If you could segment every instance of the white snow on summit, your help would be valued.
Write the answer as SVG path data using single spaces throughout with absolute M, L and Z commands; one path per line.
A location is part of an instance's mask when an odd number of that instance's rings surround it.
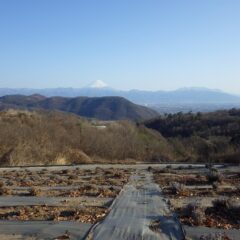
M 104 82 L 101 80 L 97 80 L 88 86 L 91 88 L 105 88 L 109 86 Z

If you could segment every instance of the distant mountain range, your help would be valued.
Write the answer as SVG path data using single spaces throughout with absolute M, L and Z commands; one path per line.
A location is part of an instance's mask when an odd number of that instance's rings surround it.
M 47 97 L 37 94 L 28 96 L 20 95 L 9 95 L 0 97 L 0 110 L 8 108 L 46 109 L 47 110 L 57 110 L 69 112 L 74 113 L 81 116 L 90 118 L 94 118 L 102 120 L 119 120 L 123 119 L 136 120 L 144 120 L 156 117 L 159 114 L 153 110 L 146 107 L 135 104 L 121 97 L 97 97 L 93 98 L 85 97 L 77 97 L 73 98 L 61 97 Z
M 172 91 L 152 91 L 132 90 L 126 91 L 118 90 L 111 88 L 105 83 L 99 80 L 83 88 L 57 88 L 35 89 L 24 88 L 20 89 L 6 88 L 0 88 L 0 96 L 21 94 L 22 95 L 26 95 L 39 94 L 48 97 L 58 96 L 67 97 L 76 97 L 80 96 L 91 97 L 116 96 L 123 97 L 137 104 L 147 105 L 170 104 L 191 104 L 200 103 L 204 104 L 227 103 L 240 103 L 240 96 L 234 95 L 217 90 L 213 89 L 201 88 L 183 88 Z
M 57 96 L 62 97 L 96 97 L 117 96 L 125 98 L 134 103 L 148 106 L 161 113 L 172 113 L 181 111 L 185 112 L 192 111 L 194 112 L 201 111 L 205 112 L 210 111 L 214 111 L 220 109 L 227 109 L 235 107 L 240 108 L 240 96 L 235 95 L 213 89 L 203 88 L 183 88 L 172 91 L 153 91 L 131 90 L 128 91 L 118 90 L 112 88 L 102 81 L 98 80 L 82 88 L 55 88 L 37 89 L 23 88 L 19 89 L 9 88 L 0 88 L 0 96 L 21 94 L 20 95 L 27 95 L 39 94 L 48 97 L 53 97 Z

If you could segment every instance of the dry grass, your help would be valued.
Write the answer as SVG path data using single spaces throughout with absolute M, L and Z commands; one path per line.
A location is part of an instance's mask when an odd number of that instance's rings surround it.
M 12 190 L 6 187 L 1 187 L 0 190 L 0 195 L 12 195 Z
M 52 221 L 75 221 L 87 223 L 94 223 L 98 221 L 104 217 L 107 212 L 107 208 L 93 207 L 76 208 L 74 207 L 54 207 L 48 206 L 42 205 L 44 206 L 28 206 L 8 207 L 4 207 L 0 208 L 0 219 L 3 220 L 31 221 L 39 220 L 41 221 L 45 220 Z
M 240 207 L 233 204 L 230 200 L 224 199 L 218 199 L 213 201 L 213 205 L 210 207 L 201 207 L 200 205 L 192 204 L 188 204 L 185 206 L 176 209 L 179 217 L 182 224 L 193 226 L 204 226 L 212 228 L 233 229 L 240 229 Z
M 189 204 L 184 207 L 178 210 L 178 213 L 182 223 L 190 225 L 195 226 L 203 225 L 206 218 L 205 215 L 205 209 L 196 204 Z
M 116 169 L 110 168 L 108 169 L 98 168 L 90 170 L 82 170 L 78 168 L 71 169 L 55 170 L 51 171 L 44 169 L 37 171 L 30 171 L 25 169 L 17 171 L 8 171 L 0 172 L 0 177 L 3 179 L 1 183 L 0 192 L 3 195 L 35 196 L 56 196 L 73 197 L 84 196 L 111 197 L 115 197 L 119 191 L 115 186 L 120 187 L 127 183 L 131 171 L 126 169 Z M 62 188 L 56 189 L 51 189 L 51 187 L 69 187 L 69 189 Z M 18 181 L 10 180 L 11 179 L 18 179 Z M 24 191 L 20 189 L 24 187 Z
M 29 194 L 31 196 L 41 196 L 41 189 L 40 189 L 37 187 L 32 187 L 31 189 L 30 187 Z
M 58 112 L 35 111 L 31 112 L 25 111 L 12 110 L 10 111 L 4 111 L 0 112 L 0 132 L 1 136 L 0 143 L 0 165 L 4 166 L 35 165 L 54 165 L 77 164 L 102 163 L 133 163 L 131 162 L 150 160 L 155 156 L 170 155 L 171 151 L 162 150 L 165 145 L 167 150 L 167 144 L 162 138 L 160 134 L 154 134 L 152 130 L 149 130 L 143 127 L 138 127 L 133 123 L 126 121 L 110 122 L 104 132 L 97 130 L 90 121 L 84 119 L 71 114 L 66 114 Z M 149 147 L 146 151 L 146 143 Z

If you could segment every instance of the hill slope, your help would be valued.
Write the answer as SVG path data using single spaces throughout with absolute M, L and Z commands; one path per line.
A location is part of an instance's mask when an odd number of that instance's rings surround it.
M 118 121 L 99 121 L 97 120 L 91 121 L 73 114 L 55 111 L 48 111 L 38 110 L 30 111 L 15 109 L 0 111 L 0 165 L 13 165 L 62 164 L 85 163 L 108 162 L 115 163 L 119 161 L 125 163 L 129 163 L 135 161 L 149 161 L 156 158 L 167 159 L 172 159 L 173 157 L 171 148 L 161 135 L 145 128 L 137 126 L 134 122 L 124 120 Z M 105 128 L 98 128 L 104 124 Z
M 92 121 L 72 114 L 56 111 L 46 111 L 40 110 L 28 111 L 16 109 L 11 109 L 0 112 L 0 165 L 16 165 L 57 164 L 108 162 L 117 163 L 115 162 L 128 163 L 134 161 L 150 161 L 159 162 L 163 161 L 210 162 L 240 162 L 240 110 L 222 111 L 206 114 L 178 114 L 165 116 L 145 122 L 145 126 L 129 121 L 100 121 L 96 120 Z
M 173 145 L 176 152 L 186 159 L 190 159 L 198 161 L 231 162 L 240 162 L 240 110 L 234 109 L 227 111 L 220 111 L 202 114 L 203 113 L 194 114 L 190 113 L 184 114 L 180 113 L 176 114 L 171 114 L 164 116 L 145 122 L 145 126 L 158 131 Z
M 123 119 L 136 120 L 144 120 L 152 118 L 157 116 L 158 114 L 153 110 L 143 106 L 137 105 L 121 97 L 98 97 L 94 98 L 82 97 L 71 98 L 59 97 L 53 97 L 47 98 L 43 96 L 34 94 L 30 96 L 16 95 L 12 95 L 4 96 L 0 98 L 0 107 L 2 109 L 11 107 L 14 108 L 40 108 L 50 110 L 57 110 L 69 112 L 74 113 L 81 116 L 103 120 L 119 120 Z

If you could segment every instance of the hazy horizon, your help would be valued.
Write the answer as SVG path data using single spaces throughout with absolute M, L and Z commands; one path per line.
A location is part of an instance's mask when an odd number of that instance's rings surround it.
M 103 88 L 107 88 L 118 91 L 130 91 L 134 90 L 154 92 L 155 91 L 163 91 L 168 92 L 182 90 L 203 90 L 218 91 L 231 94 L 233 95 L 237 95 L 239 96 L 240 94 L 233 93 L 225 91 L 225 90 L 215 88 L 209 88 L 202 86 L 190 87 L 192 86 L 186 87 L 185 86 L 173 89 L 159 89 L 151 90 L 134 88 L 130 89 L 118 89 L 111 86 L 106 83 L 105 82 L 103 83 L 107 84 L 105 87 L 95 87 L 99 89 Z M 0 89 L 34 89 L 38 90 L 51 89 L 77 89 L 92 88 L 96 88 L 91 86 L 91 85 L 95 83 L 95 81 L 86 85 L 78 87 L 64 86 L 46 87 L 37 88 L 35 87 L 15 87 L 17 88 L 11 87 L 0 87 Z
M 161 90 L 166 91 L 189 87 L 204 87 L 212 89 L 218 89 L 225 92 L 240 95 L 240 70 L 239 66 L 240 58 L 240 28 L 240 2 L 236 0 L 224 1 L 225 0 L 200 1 L 182 0 L 163 1 L 155 0 L 148 1 L 138 0 L 132 0 L 112 1 L 108 0 L 98 1 L 55 0 L 49 1 L 12 0 L 0 2 L 0 24 L 1 28 L 0 39 L 1 64 L 0 75 L 0 88 L 51 88 L 64 87 L 81 88 L 96 80 L 101 79 L 113 88 L 123 90 L 135 89 L 156 91 Z

